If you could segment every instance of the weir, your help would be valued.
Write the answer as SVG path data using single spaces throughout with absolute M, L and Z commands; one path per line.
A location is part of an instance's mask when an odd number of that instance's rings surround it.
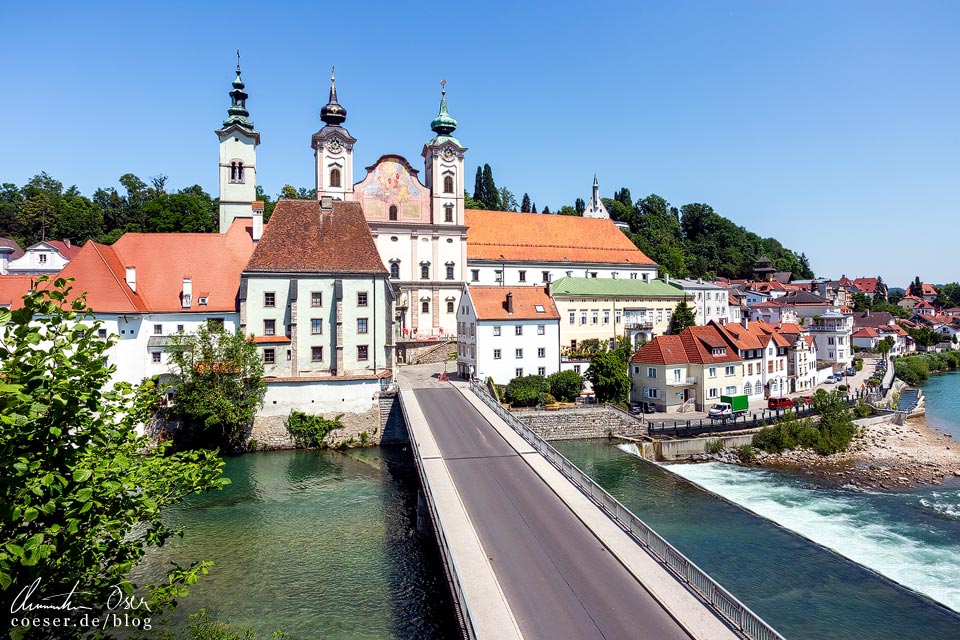
M 733 638 L 782 639 L 779 634 L 610 496 L 535 434 L 513 418 L 478 387 L 421 379 L 407 369 L 401 372 L 399 397 L 424 490 L 424 496 L 462 622 L 461 631 L 466 638 L 577 638 L 700 638 L 714 640 Z

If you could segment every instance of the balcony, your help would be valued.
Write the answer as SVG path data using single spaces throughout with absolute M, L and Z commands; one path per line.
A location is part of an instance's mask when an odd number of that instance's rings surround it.
M 669 380 L 666 382 L 667 386 L 689 386 L 696 385 L 697 381 L 697 377 L 686 377 L 678 380 L 674 379 Z
M 654 325 L 653 321 L 638 321 L 640 322 L 632 321 L 634 322 L 629 321 L 624 324 L 624 330 L 648 330 L 653 329 Z

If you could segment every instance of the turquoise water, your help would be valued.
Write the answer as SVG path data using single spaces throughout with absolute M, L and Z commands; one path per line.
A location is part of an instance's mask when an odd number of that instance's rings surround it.
M 932 640 L 960 638 L 960 616 L 770 522 L 699 489 L 684 480 L 602 441 L 554 442 L 559 450 L 724 586 L 789 639 L 826 638 L 841 640 L 904 640 L 914 638 Z M 780 499 L 796 501 L 796 508 L 817 523 L 843 520 L 826 492 L 807 488 L 809 495 L 781 494 Z M 918 498 L 911 504 L 888 509 L 913 509 L 917 521 L 946 524 L 938 530 L 948 546 L 960 539 L 958 519 L 923 508 Z M 776 493 L 771 487 L 805 483 L 798 475 L 750 476 L 739 483 L 745 495 Z M 876 532 L 855 523 L 847 529 L 847 537 L 871 541 Z M 943 564 L 944 582 L 960 582 L 960 565 L 952 561 Z M 905 541 L 881 543 L 873 548 L 896 554 Z M 708 468 L 712 465 L 685 465 Z
M 443 639 L 457 636 L 447 587 L 433 539 L 416 533 L 416 501 L 418 482 L 409 451 L 390 447 L 350 452 L 278 452 L 249 454 L 227 460 L 226 474 L 233 481 L 224 491 L 196 497 L 169 513 L 172 524 L 185 527 L 186 536 L 151 554 L 138 570 L 143 575 L 158 575 L 171 558 L 186 564 L 195 559 L 213 560 L 216 566 L 192 588 L 176 610 L 174 623 L 202 607 L 219 612 L 224 620 L 239 626 L 250 626 L 267 639 L 274 630 L 283 629 L 298 639 L 350 640 L 375 639 Z
M 932 376 L 921 388 L 926 399 L 927 413 L 927 421 L 930 426 L 942 432 L 951 434 L 960 447 L 960 372 L 951 372 Z

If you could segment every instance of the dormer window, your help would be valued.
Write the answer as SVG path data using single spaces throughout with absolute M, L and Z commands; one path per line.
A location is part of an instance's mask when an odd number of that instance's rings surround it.
M 198 298 L 198 305 L 201 306 L 206 306 L 208 303 L 208 297 L 204 296 Z
M 726 347 L 714 347 L 712 350 L 712 355 L 717 356 L 727 355 L 726 354 Z
M 398 211 L 397 206 L 391 205 L 389 208 L 389 220 L 394 221 L 398 220 Z
M 329 183 L 330 187 L 341 188 L 341 172 L 339 168 L 334 168 L 330 170 Z

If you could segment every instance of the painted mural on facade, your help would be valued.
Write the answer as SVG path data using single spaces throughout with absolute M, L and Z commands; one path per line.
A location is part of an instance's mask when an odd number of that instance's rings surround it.
M 365 187 L 363 193 L 366 198 L 375 198 L 384 202 L 390 202 L 402 204 L 412 199 L 419 199 L 422 193 L 416 182 L 402 162 L 391 159 L 385 159 L 379 163 L 373 171 L 368 184 Z

